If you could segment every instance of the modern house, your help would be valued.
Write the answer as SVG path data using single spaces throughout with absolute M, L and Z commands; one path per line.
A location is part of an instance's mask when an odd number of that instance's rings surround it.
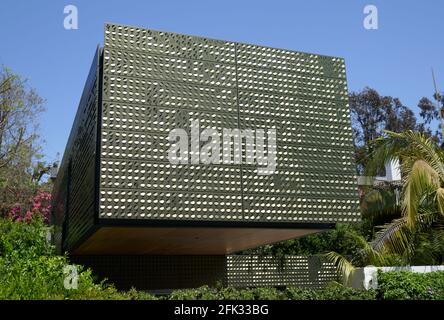
M 227 254 L 327 230 L 339 222 L 354 222 L 360 219 L 357 185 L 344 59 L 292 51 L 111 24 L 106 24 L 104 47 L 97 47 L 55 184 L 52 220 L 57 227 L 56 242 L 59 252 L 69 252 L 74 260 L 92 265 L 109 279 L 118 272 L 138 274 L 130 282 L 149 273 L 153 279 L 165 279 L 150 286 L 156 288 L 182 287 L 210 282 L 227 272 Z M 178 156 L 182 161 L 172 161 L 170 133 L 175 129 L 198 138 L 197 145 L 186 139 L 187 157 Z M 233 158 L 226 161 L 225 155 L 215 156 L 213 163 L 202 163 L 204 143 L 203 133 L 206 128 L 214 135 L 208 141 L 225 152 L 226 147 L 233 148 Z M 261 141 L 268 141 L 262 152 L 267 160 L 274 158 L 273 170 L 259 172 L 259 147 Z M 229 128 L 232 134 L 226 145 L 223 135 Z M 255 136 L 246 136 L 247 132 L 256 132 Z M 197 120 L 200 127 L 192 129 Z

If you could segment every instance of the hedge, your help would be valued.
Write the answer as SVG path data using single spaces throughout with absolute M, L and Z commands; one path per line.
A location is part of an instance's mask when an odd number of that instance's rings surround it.
M 316 290 L 314 289 L 290 287 L 284 289 L 272 288 L 255 288 L 247 289 L 225 288 L 212 288 L 205 286 L 195 289 L 176 290 L 169 295 L 162 298 L 176 300 L 180 299 L 187 300 L 239 299 L 256 300 L 284 300 L 288 299 L 293 300 L 444 300 L 444 271 L 438 271 L 427 273 L 416 273 L 405 271 L 382 272 L 378 271 L 378 288 L 375 290 L 362 290 L 345 287 L 336 283 L 331 284 L 325 288 Z
M 444 271 L 438 271 L 427 273 L 417 273 L 405 271 L 384 272 L 378 271 L 378 283 L 377 298 L 384 300 L 444 300 Z
M 70 263 L 66 256 L 59 256 L 55 254 L 54 247 L 46 242 L 46 233 L 48 229 L 40 218 L 34 219 L 28 223 L 23 221 L 19 222 L 0 218 L 0 300 L 9 299 L 126 299 L 149 299 L 156 298 L 151 295 L 133 290 L 128 292 L 119 292 L 111 285 L 104 282 L 96 282 L 91 270 L 87 270 L 81 266 L 78 266 L 78 288 L 72 290 L 64 288 L 64 267 Z
M 282 288 L 264 287 L 239 289 L 230 287 L 218 288 L 213 288 L 205 286 L 195 289 L 174 290 L 170 295 L 164 297 L 164 299 L 175 300 L 374 300 L 376 296 L 375 291 L 371 290 L 368 291 L 355 289 L 345 287 L 337 283 L 333 283 L 323 289 L 315 289 L 292 287 Z

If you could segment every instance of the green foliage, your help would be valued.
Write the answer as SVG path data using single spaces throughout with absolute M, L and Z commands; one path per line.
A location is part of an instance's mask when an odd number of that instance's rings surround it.
M 217 293 L 217 289 L 211 288 L 207 286 L 202 286 L 202 287 L 195 289 L 186 289 L 176 290 L 171 293 L 168 297 L 169 299 L 174 300 L 214 300 L 218 299 Z
M 378 288 L 377 292 L 378 298 L 385 300 L 444 300 L 444 271 L 439 271 L 427 273 L 416 273 L 404 271 L 397 271 L 393 272 L 378 272 Z
M 271 245 L 252 250 L 247 251 L 244 253 L 257 253 L 267 255 L 275 255 L 279 256 L 286 255 L 312 255 L 329 252 L 330 251 L 335 251 L 343 255 L 352 255 L 359 251 L 362 247 L 360 243 L 356 242 L 356 237 L 361 235 L 360 225 L 344 224 L 338 224 L 335 229 L 317 234 L 311 235 L 305 237 L 284 241 Z
M 373 239 L 370 244 L 369 250 L 360 250 L 351 255 L 349 259 L 335 249 L 334 261 L 346 278 L 352 265 L 361 266 L 371 264 L 379 266 L 386 265 L 429 264 L 442 264 L 444 255 L 444 234 L 443 230 L 444 220 L 444 151 L 428 135 L 412 131 L 407 131 L 400 133 L 385 130 L 385 136 L 379 138 L 372 143 L 372 156 L 366 165 L 366 175 L 373 176 L 381 169 L 388 160 L 396 159 L 400 160 L 403 179 L 402 184 L 401 201 L 396 201 L 395 193 L 384 190 L 374 190 L 366 194 L 361 205 L 364 212 L 363 218 L 371 225 L 382 221 L 384 225 L 377 227 L 370 233 Z M 360 257 L 356 253 L 365 253 Z M 390 221 L 383 221 L 389 218 Z
M 402 199 L 401 203 L 402 213 L 401 217 L 384 226 L 377 232 L 372 244 L 375 249 L 382 252 L 393 253 L 403 256 L 410 262 L 417 246 L 415 242 L 415 234 L 427 232 L 438 229 L 442 226 L 444 217 L 444 172 L 443 167 L 444 153 L 428 135 L 410 131 L 399 133 L 385 131 L 386 136 L 379 138 L 373 143 L 375 147 L 371 159 L 367 164 L 366 170 L 368 175 L 372 175 L 389 160 L 395 158 L 400 160 L 403 179 L 402 184 Z
M 285 298 L 285 293 L 275 288 L 268 288 L 264 287 L 241 289 L 230 287 L 219 287 L 215 288 L 213 287 L 203 286 L 196 289 L 185 289 L 173 291 L 166 299 L 173 300 L 280 300 Z
M 30 260 L 42 256 L 47 256 L 53 253 L 53 248 L 46 240 L 46 235 L 50 229 L 44 225 L 42 219 L 36 218 L 31 223 L 19 222 L 15 222 L 10 219 L 0 219 L 0 256 L 3 258 Z
M 260 288 L 246 288 L 242 289 L 227 287 L 229 288 L 213 288 L 206 286 L 195 289 L 177 290 L 163 298 L 173 300 L 252 300 L 444 300 L 444 271 L 440 271 L 428 273 L 416 273 L 404 271 L 398 271 L 394 272 L 378 272 L 378 284 L 379 286 L 377 290 L 362 290 L 350 288 L 337 283 L 333 283 L 322 289 L 315 289 L 295 287 L 288 287 L 283 289 L 262 287 Z
M 281 289 L 270 287 L 246 288 L 234 288 L 230 287 L 222 288 L 212 288 L 205 286 L 196 289 L 174 290 L 170 295 L 165 297 L 165 299 L 176 300 L 371 300 L 375 299 L 375 292 L 371 290 L 369 291 L 359 290 L 345 287 L 339 284 L 333 284 L 323 289 L 316 289 L 289 287 Z
M 154 295 L 151 294 L 143 291 L 138 291 L 134 288 L 132 288 L 127 292 L 120 293 L 120 295 L 130 300 L 158 300 L 159 298 Z
M 426 130 L 427 126 L 419 125 L 413 111 L 402 103 L 399 98 L 381 95 L 374 89 L 367 87 L 362 90 L 363 91 L 350 93 L 349 98 L 351 113 L 351 117 L 356 158 L 358 166 L 358 173 L 362 174 L 364 168 L 363 165 L 368 158 L 371 157 L 372 147 L 371 141 L 383 135 L 383 129 L 399 132 L 407 130 Z
M 69 263 L 65 257 L 61 256 L 41 256 L 30 260 L 24 259 L 12 260 L 8 258 L 0 257 L 0 299 L 125 299 L 126 297 L 118 293 L 112 286 L 108 286 L 102 283 L 95 284 L 90 270 L 85 270 L 80 266 L 78 266 L 79 277 L 77 289 L 69 290 L 64 288 L 63 283 L 64 278 L 63 269 Z
M 235 288 L 231 287 L 220 288 L 219 295 L 220 299 L 231 300 L 254 300 L 254 293 L 249 290 L 239 290 Z
M 259 288 L 255 288 L 251 289 L 251 293 L 254 295 L 254 299 L 257 300 L 278 300 L 287 299 L 287 298 L 283 292 L 275 288 L 271 287 L 270 288 L 266 287 L 257 287 Z
M 427 232 L 423 232 L 415 233 L 413 237 L 413 241 L 414 245 L 413 252 L 411 258 L 411 265 L 439 265 L 444 264 L 444 231 L 439 229 L 434 230 L 432 229 Z
M 362 234 L 367 238 L 370 239 L 374 237 L 375 227 L 391 222 L 394 219 L 402 217 L 400 201 L 398 200 L 399 194 L 401 190 L 399 184 L 384 182 L 379 182 L 376 186 L 368 187 L 362 187 L 362 196 L 360 205 L 363 221 L 361 229 Z
M 9 219 L 0 219 L 0 300 L 5 299 L 154 299 L 152 295 L 140 292 L 130 291 L 126 293 L 120 293 L 113 287 L 103 282 L 95 283 L 91 270 L 85 270 L 82 266 L 78 266 L 78 288 L 70 290 L 64 288 L 64 280 L 65 276 L 63 272 L 65 266 L 70 264 L 66 256 L 56 256 L 53 247 L 46 241 L 46 236 L 49 229 L 44 225 L 43 220 L 37 218 L 28 222 L 16 222 Z
M 375 291 L 371 290 L 360 290 L 346 287 L 341 285 L 337 283 L 332 283 L 324 289 L 310 289 L 290 287 L 286 289 L 286 295 L 288 299 L 295 300 L 375 300 Z
M 346 287 L 336 283 L 332 283 L 325 289 L 320 291 L 320 300 L 375 300 L 375 292 L 372 290 L 362 290 Z

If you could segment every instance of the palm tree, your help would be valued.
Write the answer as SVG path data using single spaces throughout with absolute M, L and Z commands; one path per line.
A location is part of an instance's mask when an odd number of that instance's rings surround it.
M 379 252 L 394 253 L 410 257 L 414 250 L 412 239 L 414 234 L 443 226 L 444 216 L 444 151 L 437 146 L 433 140 L 422 133 L 410 131 L 399 133 L 387 131 L 386 136 L 375 140 L 376 147 L 372 158 L 368 163 L 366 171 L 368 175 L 374 175 L 382 167 L 385 162 L 398 158 L 401 164 L 402 184 L 401 217 L 383 226 L 376 236 L 372 243 L 372 247 Z
M 441 229 L 444 225 L 444 152 L 428 137 L 422 133 L 410 131 L 399 133 L 385 131 L 386 135 L 375 140 L 372 156 L 366 166 L 366 175 L 375 176 L 377 172 L 383 168 L 385 162 L 398 158 L 401 164 L 402 182 L 402 198 L 400 206 L 401 216 L 397 218 L 379 228 L 372 242 L 363 244 L 363 257 L 359 257 L 361 264 L 386 265 L 398 260 L 397 257 L 401 257 L 409 264 L 415 252 L 415 235 L 434 229 Z M 349 261 L 337 253 L 331 252 L 325 256 L 337 265 L 346 280 L 353 270 L 356 257 Z M 384 214 L 384 210 L 379 211 Z

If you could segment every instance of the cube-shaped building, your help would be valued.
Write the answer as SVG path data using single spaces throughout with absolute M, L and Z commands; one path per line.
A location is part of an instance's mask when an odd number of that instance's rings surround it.
M 106 24 L 104 46 L 97 49 L 69 138 L 54 188 L 53 222 L 58 226 L 56 239 L 59 250 L 78 255 L 223 255 L 329 229 L 339 222 L 354 222 L 360 219 L 354 155 L 344 60 L 339 58 L 118 25 Z M 202 155 L 203 141 L 193 146 L 192 139 L 186 141 L 189 158 L 179 163 L 171 160 L 171 131 L 179 128 L 192 135 L 192 124 L 197 122 L 199 126 L 194 133 L 201 137 L 203 131 L 208 128 L 221 139 L 210 139 L 224 150 L 224 129 L 232 129 L 235 133 L 229 147 L 236 144 L 236 138 L 240 139 L 240 161 L 225 162 L 221 157 L 211 163 L 193 162 L 193 152 Z M 248 146 L 258 142 L 260 130 L 269 135 L 274 132 L 274 170 L 260 174 L 257 161 L 247 161 L 249 156 L 259 156 L 258 149 L 248 152 Z M 272 156 L 271 144 L 267 144 L 262 152 Z M 250 141 L 241 133 L 256 132 Z

